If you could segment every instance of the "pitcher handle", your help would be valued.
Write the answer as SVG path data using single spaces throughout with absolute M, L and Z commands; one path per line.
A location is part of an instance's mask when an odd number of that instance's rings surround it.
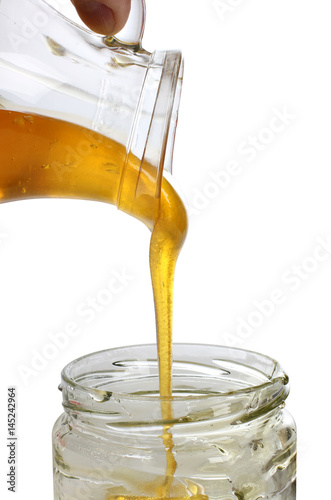
M 129 45 L 141 45 L 141 41 L 143 36 L 145 24 L 145 17 L 146 9 L 145 0 L 131 0 L 131 8 L 130 12 L 129 17 L 125 26 L 114 38 L 122 44 Z

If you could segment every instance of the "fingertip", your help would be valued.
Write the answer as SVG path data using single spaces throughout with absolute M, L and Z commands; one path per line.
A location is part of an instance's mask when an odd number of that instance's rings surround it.
M 80 17 L 85 24 L 92 30 L 98 33 L 105 35 L 111 35 L 115 33 L 116 26 L 116 22 L 114 14 L 112 9 L 104 4 L 94 0 L 72 0 L 73 3 Z

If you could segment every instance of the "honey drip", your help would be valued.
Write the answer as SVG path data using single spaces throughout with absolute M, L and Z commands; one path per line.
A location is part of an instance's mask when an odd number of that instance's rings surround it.
M 150 266 L 156 314 L 160 391 L 163 421 L 172 421 L 172 406 L 171 402 L 172 388 L 172 331 L 173 287 L 175 264 L 186 235 L 187 227 L 187 218 L 185 209 L 178 195 L 168 182 L 163 179 L 159 206 L 155 214 L 155 173 L 150 165 L 144 165 L 142 171 L 140 160 L 131 155 L 127 156 L 125 147 L 97 133 L 70 123 L 36 115 L 4 110 L 0 110 L 0 146 L 1 156 L 0 179 L 0 202 L 47 197 L 85 199 L 117 204 L 119 208 L 145 223 L 152 232 L 150 246 Z M 170 423 L 165 423 L 162 437 L 166 452 L 167 467 L 164 481 L 157 491 L 158 499 L 171 498 L 171 487 L 176 467 Z M 117 496 L 117 500 L 138 499 L 134 496 L 126 497 Z M 197 492 L 194 497 L 200 499 L 205 498 Z M 135 188 L 139 179 L 139 197 Z

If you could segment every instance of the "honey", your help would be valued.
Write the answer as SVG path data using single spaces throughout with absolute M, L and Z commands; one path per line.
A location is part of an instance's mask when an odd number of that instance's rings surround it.
M 124 146 L 102 135 L 77 125 L 51 118 L 0 109 L 0 145 L 1 157 L 0 180 L 0 202 L 46 197 L 82 199 L 100 201 L 116 205 L 121 209 L 146 224 L 152 232 L 150 246 L 150 267 L 155 305 L 159 370 L 159 381 L 163 421 L 172 421 L 171 393 L 173 291 L 174 275 L 176 262 L 187 232 L 187 218 L 185 209 L 181 200 L 169 183 L 163 178 L 159 204 L 155 200 L 155 176 L 151 165 L 146 164 L 142 167 L 139 159 L 127 153 Z M 173 444 L 170 424 L 165 424 L 162 439 L 166 450 L 167 466 L 164 483 L 159 492 L 159 498 L 168 498 L 176 465 L 173 453 Z M 136 188 L 139 180 L 139 197 Z

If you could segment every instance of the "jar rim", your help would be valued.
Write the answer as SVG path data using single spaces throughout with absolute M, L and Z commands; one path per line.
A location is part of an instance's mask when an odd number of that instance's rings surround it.
M 174 410 L 173 421 L 187 421 L 187 412 L 200 412 L 200 420 L 206 419 L 201 408 L 213 408 L 213 413 L 219 416 L 229 414 L 230 409 L 237 408 L 241 416 L 249 414 L 264 413 L 282 404 L 289 392 L 289 378 L 276 360 L 266 355 L 243 349 L 206 344 L 173 344 L 173 395 L 170 399 Z M 157 350 L 155 344 L 144 344 L 104 350 L 83 356 L 66 365 L 62 371 L 61 389 L 63 393 L 63 406 L 70 410 L 106 414 L 116 414 L 117 421 L 133 423 L 125 413 L 130 413 L 132 408 L 143 408 L 148 406 L 152 409 L 153 421 L 161 419 L 161 415 L 156 416 L 161 401 L 167 400 L 157 394 L 155 384 L 158 380 Z M 146 386 L 145 391 L 138 391 L 142 383 Z M 120 387 L 128 387 L 131 391 L 124 392 Z M 147 422 L 140 414 L 139 421 Z M 107 363 L 110 367 L 107 372 Z M 151 422 L 150 416 L 146 419 Z

